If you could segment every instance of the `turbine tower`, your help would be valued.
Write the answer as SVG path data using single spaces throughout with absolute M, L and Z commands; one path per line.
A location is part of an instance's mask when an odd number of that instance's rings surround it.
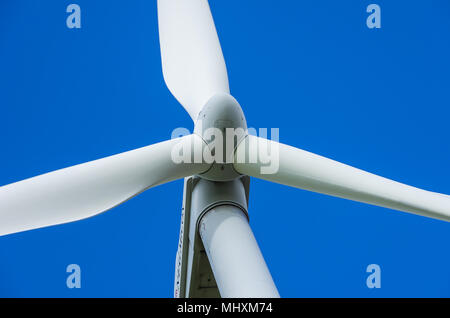
M 180 241 L 176 258 L 175 297 L 280 297 L 248 222 L 249 182 L 252 177 L 312 191 L 442 220 L 450 222 L 450 196 L 420 189 L 378 176 L 291 146 L 249 134 L 244 114 L 240 105 L 230 94 L 227 72 L 220 44 L 207 0 L 158 0 L 158 18 L 163 76 L 170 91 L 190 115 L 195 124 L 194 133 L 138 149 L 48 173 L 0 187 L 0 235 L 4 235 L 83 219 L 108 210 L 152 187 L 184 177 L 184 191 Z M 269 169 L 268 164 L 275 162 L 276 169 Z M 271 162 L 266 161 L 269 153 Z

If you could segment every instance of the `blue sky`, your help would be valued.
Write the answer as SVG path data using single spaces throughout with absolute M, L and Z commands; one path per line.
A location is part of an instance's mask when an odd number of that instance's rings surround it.
M 369 1 L 212 1 L 211 7 L 227 65 L 231 91 L 244 110 L 250 127 L 280 128 L 280 141 L 395 180 L 441 193 L 450 193 L 449 107 L 450 103 L 450 3 L 446 1 L 375 1 L 381 8 L 382 29 L 368 29 L 365 23 Z M 0 3 L 0 186 L 61 168 L 144 146 L 169 138 L 175 127 L 193 127 L 190 117 L 170 94 L 163 81 L 158 40 L 156 6 L 155 1 L 19 1 Z M 250 222 L 280 294 L 286 297 L 450 297 L 450 223 L 335 198 L 252 179 L 249 210 Z M 182 180 L 152 189 L 108 212 L 79 222 L 0 237 L 0 297 L 172 297 L 175 261 L 182 201 Z M 66 5 L 78 3 L 82 11 L 82 29 L 66 28 Z M 82 273 L 82 289 L 66 288 L 66 265 L 79 263 Z M 366 266 L 373 263 L 381 266 L 381 289 L 366 288 Z

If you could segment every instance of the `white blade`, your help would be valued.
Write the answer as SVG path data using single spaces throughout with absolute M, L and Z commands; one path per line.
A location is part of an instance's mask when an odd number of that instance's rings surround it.
M 218 93 L 229 93 L 228 78 L 225 63 L 213 20 L 207 0 L 158 0 L 158 20 L 163 74 L 166 84 L 171 92 L 187 111 L 191 117 L 195 121 L 199 112 L 209 98 Z
M 239 173 L 248 175 L 294 187 L 389 208 L 447 221 L 450 221 L 450 196 L 420 189 L 378 176 L 297 148 L 249 135 L 238 147 L 236 151 L 234 167 Z M 264 155 L 270 148 L 270 157 Z
M 187 145 L 194 145 L 196 151 L 201 151 L 203 142 L 199 136 L 190 135 L 93 161 L 52 172 L 0 187 L 0 235 L 4 235 L 27 230 L 84 219 L 112 208 L 151 187 L 181 178 L 206 171 L 210 167 L 205 164 L 177 164 L 172 161 L 171 152 L 174 146 Z

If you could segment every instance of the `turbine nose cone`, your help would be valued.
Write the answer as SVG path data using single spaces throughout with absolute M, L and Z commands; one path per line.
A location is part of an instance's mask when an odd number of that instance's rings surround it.
M 240 128 L 247 129 L 247 126 L 244 114 L 241 107 L 234 97 L 225 93 L 218 93 L 210 98 L 202 109 L 197 117 L 196 128 L 201 126 L 204 130 L 212 127 L 220 129 L 233 128 Z
M 201 176 L 207 179 L 217 181 L 226 181 L 231 180 L 239 176 L 233 168 L 232 163 L 234 156 L 234 150 L 247 133 L 247 125 L 245 117 L 241 107 L 234 97 L 225 93 L 218 93 L 209 99 L 198 115 L 194 130 L 194 133 L 202 137 L 208 146 L 213 158 L 213 165 L 211 169 Z

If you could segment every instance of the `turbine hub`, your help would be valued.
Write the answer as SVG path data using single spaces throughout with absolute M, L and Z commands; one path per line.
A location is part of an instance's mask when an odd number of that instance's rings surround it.
M 234 151 L 238 144 L 247 135 L 247 126 L 245 117 L 241 107 L 237 101 L 231 95 L 223 93 L 218 93 L 209 99 L 198 115 L 197 120 L 195 124 L 194 133 L 202 137 L 210 150 L 203 160 L 213 164 L 208 171 L 199 176 L 203 178 L 214 181 L 229 181 L 241 176 L 233 167 Z

